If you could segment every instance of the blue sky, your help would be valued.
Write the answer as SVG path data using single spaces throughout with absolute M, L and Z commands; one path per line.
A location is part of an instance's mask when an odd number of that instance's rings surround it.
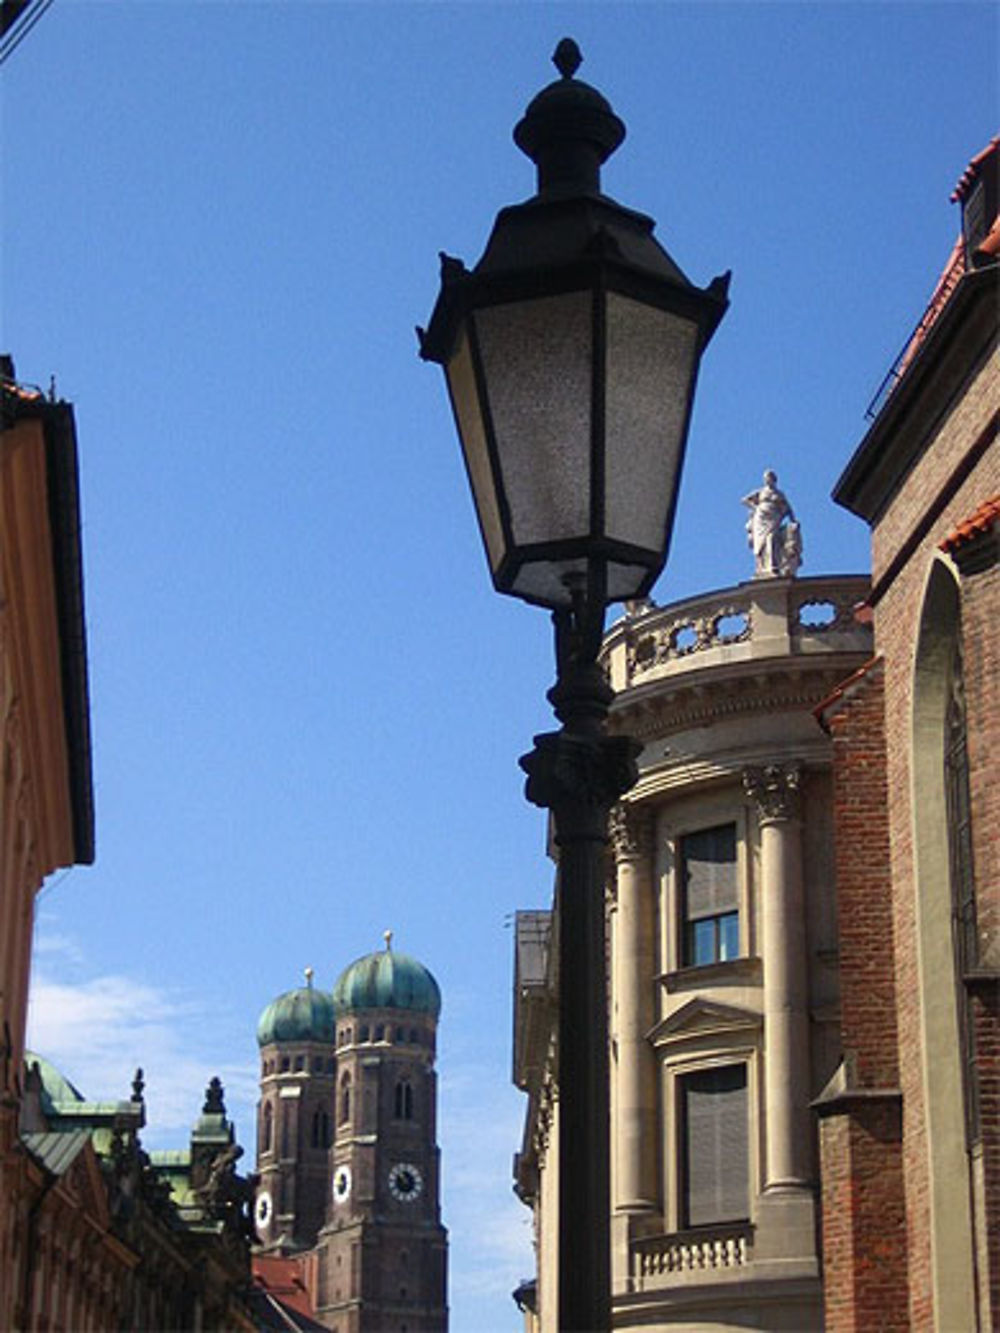
M 32 1039 L 90 1096 L 124 1094 L 136 1063 L 146 1068 L 151 1147 L 182 1143 L 210 1074 L 219 1072 L 251 1156 L 258 1012 L 312 964 L 322 985 L 393 929 L 398 947 L 423 959 L 442 984 L 441 1123 L 454 1330 L 490 1333 L 519 1327 L 509 1292 L 531 1268 L 529 1216 L 510 1192 L 510 1159 L 520 1140 L 521 1098 L 510 1086 L 511 912 L 549 902 L 543 816 L 524 802 L 516 759 L 551 722 L 544 696 L 553 674 L 546 615 L 492 593 L 438 369 L 418 361 L 413 325 L 426 322 L 437 290 L 437 251 L 478 259 L 497 208 L 533 192 L 533 171 L 509 137 L 529 98 L 555 74 L 548 60 L 559 37 L 574 35 L 586 58 L 580 74 L 607 94 L 630 134 L 603 174 L 607 193 L 656 217 L 660 241 L 698 284 L 732 267 L 732 306 L 703 362 L 670 564 L 656 593 L 662 602 L 750 577 L 739 498 L 773 465 L 804 527 L 806 574 L 865 569 L 866 530 L 828 500 L 831 487 L 864 431 L 863 410 L 926 303 L 959 225 L 948 196 L 965 164 L 997 130 L 998 15 L 990 3 L 357 4 L 59 0 L 2 70 L 2 341 L 26 381 L 56 385 L 76 406 L 80 438 L 97 811 L 98 864 L 55 878 L 39 899 Z

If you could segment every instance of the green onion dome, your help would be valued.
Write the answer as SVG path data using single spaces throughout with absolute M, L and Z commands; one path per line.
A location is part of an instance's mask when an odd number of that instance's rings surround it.
M 432 975 L 417 959 L 391 949 L 391 932 L 386 932 L 386 949 L 358 959 L 345 969 L 336 983 L 333 992 L 333 1005 L 338 1018 L 350 1012 L 365 1010 L 394 1009 L 424 1014 L 436 1019 L 441 1009 L 440 988 Z
M 257 1024 L 257 1040 L 260 1047 L 276 1042 L 298 1042 L 307 1041 L 332 1043 L 334 1039 L 334 1000 L 329 992 L 312 988 L 312 968 L 306 971 L 306 985 L 281 994 L 264 1009 Z

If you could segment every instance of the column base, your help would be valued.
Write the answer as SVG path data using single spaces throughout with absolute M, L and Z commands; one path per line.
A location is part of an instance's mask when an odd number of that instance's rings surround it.
M 769 1185 L 757 1199 L 754 1242 L 754 1259 L 760 1261 L 770 1261 L 815 1259 L 817 1255 L 817 1202 L 814 1190 L 806 1184 L 794 1183 Z
M 663 1219 L 656 1206 L 647 1200 L 639 1204 L 618 1205 L 611 1218 L 612 1272 L 612 1294 L 628 1293 L 632 1290 L 631 1247 L 633 1240 L 661 1232 L 663 1228 Z

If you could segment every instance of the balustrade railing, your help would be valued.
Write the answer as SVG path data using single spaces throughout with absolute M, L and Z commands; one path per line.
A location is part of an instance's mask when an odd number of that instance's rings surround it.
M 608 633 L 602 654 L 615 689 L 641 684 L 649 674 L 667 674 L 709 664 L 712 649 L 721 660 L 755 655 L 842 650 L 847 646 L 844 635 L 857 640 L 849 646 L 861 649 L 870 636 L 870 628 L 858 620 L 856 612 L 870 585 L 864 575 L 752 582 L 664 607 L 647 606 L 615 623 Z
M 699 1272 L 709 1273 L 741 1268 L 752 1262 L 753 1228 L 748 1222 L 704 1229 L 691 1230 L 637 1239 L 632 1246 L 633 1279 L 639 1291 L 648 1286 L 666 1285 L 662 1279 Z

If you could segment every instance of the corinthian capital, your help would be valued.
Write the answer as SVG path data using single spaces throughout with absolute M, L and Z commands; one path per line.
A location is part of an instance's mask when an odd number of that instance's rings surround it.
M 648 857 L 651 853 L 653 840 L 653 823 L 652 814 L 648 807 L 628 804 L 618 804 L 611 809 L 609 820 L 609 837 L 616 861 Z
M 799 792 L 801 780 L 801 767 L 796 764 L 777 764 L 745 769 L 743 773 L 744 792 L 756 803 L 761 823 L 782 820 L 790 820 L 799 818 Z

